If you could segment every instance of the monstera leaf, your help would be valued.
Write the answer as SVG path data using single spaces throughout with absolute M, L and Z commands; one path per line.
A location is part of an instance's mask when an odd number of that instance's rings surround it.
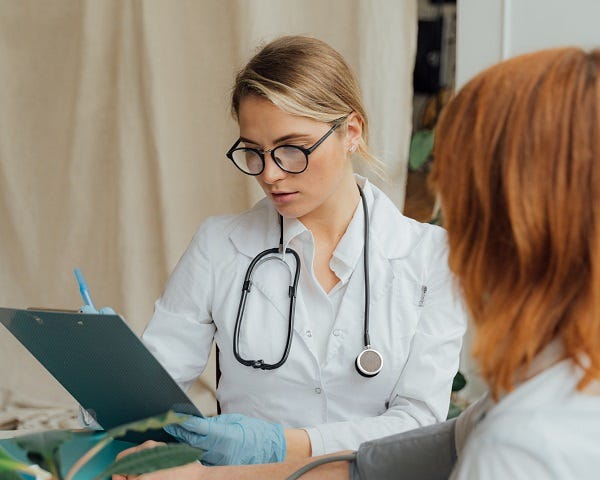
M 189 417 L 184 415 L 179 414 L 169 411 L 163 414 L 130 423 L 111 429 L 106 432 L 106 435 L 112 439 L 120 437 L 131 431 L 142 432 L 155 429 L 159 429 L 171 424 L 177 424 L 182 423 Z
M 18 472 L 25 473 L 34 476 L 39 475 L 40 471 L 20 461 L 15 459 L 1 448 L 0 449 L 0 480 L 22 480 L 22 478 Z
M 172 411 L 166 413 L 129 423 L 106 431 L 105 437 L 101 440 L 91 449 L 76 462 L 66 476 L 66 480 L 71 480 L 74 476 L 81 468 L 86 463 L 114 439 L 123 436 L 129 431 L 144 432 L 148 430 L 159 429 L 171 424 L 176 424 L 183 423 L 189 416 L 177 414 Z
M 72 437 L 72 433 L 65 430 L 58 430 L 29 434 L 15 438 L 15 443 L 25 451 L 29 460 L 51 473 L 54 477 L 59 478 L 60 466 L 60 462 L 59 447 L 66 441 Z
M 140 475 L 158 470 L 180 466 L 199 460 L 203 451 L 185 444 L 167 444 L 139 451 L 126 456 L 116 461 L 97 477 L 95 480 L 100 480 L 113 474 L 132 475 Z
M 39 467 L 31 466 L 13 458 L 5 451 L 0 448 L 0 480 L 23 480 L 19 473 L 24 473 L 36 477 L 40 477 L 44 474 L 57 480 L 61 480 L 60 457 L 59 450 L 61 445 L 73 437 L 73 433 L 67 430 L 57 430 L 30 434 L 14 438 L 13 442 L 22 449 L 29 460 Z M 140 474 L 181 465 L 194 461 L 200 458 L 202 451 L 182 444 L 170 444 L 156 448 L 144 450 L 127 456 L 115 462 L 102 474 L 102 478 L 116 472 L 127 474 Z M 148 430 L 159 429 L 171 424 L 178 424 L 183 422 L 189 417 L 169 411 L 163 414 L 120 426 L 103 433 L 103 437 L 75 463 L 65 478 L 69 480 L 80 470 L 82 466 L 114 439 L 122 436 L 131 431 L 144 432 Z

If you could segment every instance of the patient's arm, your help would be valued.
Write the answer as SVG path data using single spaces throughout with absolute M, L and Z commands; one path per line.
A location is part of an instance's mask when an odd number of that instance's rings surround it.
M 448 479 L 456 460 L 455 435 L 456 419 L 442 423 L 417 429 L 362 444 L 358 451 L 354 461 L 336 461 L 319 466 L 302 475 L 302 480 L 318 479 L 333 480 L 389 480 L 396 479 L 401 471 L 403 477 L 418 480 Z M 300 459 L 292 459 L 284 462 L 259 465 L 204 467 L 199 462 L 143 476 L 146 480 L 169 480 L 178 478 L 216 480 L 234 479 L 244 480 L 269 478 L 275 480 L 280 479 L 284 480 L 303 466 L 323 458 L 332 458 L 353 452 L 339 452 L 329 455 Z M 149 441 L 120 453 L 120 457 L 138 450 L 158 445 L 156 442 Z M 114 476 L 113 480 L 124 480 L 124 477 Z
M 233 478 L 237 480 L 255 480 L 267 478 L 274 480 L 284 480 L 303 466 L 320 458 L 334 457 L 339 455 L 353 453 L 348 451 L 317 457 L 291 460 L 280 463 L 276 463 L 257 465 L 229 466 L 206 467 L 197 462 L 174 468 L 159 471 L 143 475 L 144 480 L 229 480 Z M 302 475 L 301 480 L 349 480 L 349 461 L 339 461 L 319 466 Z M 147 441 L 141 445 L 125 450 L 119 454 L 116 458 L 147 448 L 151 448 L 162 444 L 154 441 Z M 124 480 L 129 477 L 119 475 L 113 475 L 112 480 Z
M 352 480 L 392 480 L 400 477 L 415 480 L 428 480 L 447 479 L 450 475 L 457 458 L 455 443 L 455 435 L 456 419 L 420 428 L 364 443 L 360 446 L 355 460 L 350 464 L 350 476 Z

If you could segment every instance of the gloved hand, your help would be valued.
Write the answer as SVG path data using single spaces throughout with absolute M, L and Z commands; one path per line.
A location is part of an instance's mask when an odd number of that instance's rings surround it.
M 179 440 L 205 451 L 201 459 L 202 463 L 209 465 L 234 465 L 268 463 L 273 463 L 283 461 L 286 455 L 286 443 L 282 426 L 239 414 L 223 414 L 215 417 L 205 418 L 193 416 L 181 424 L 168 425 L 163 429 Z
M 116 313 L 112 308 L 107 306 L 103 307 L 98 310 L 97 310 L 93 307 L 90 305 L 84 305 L 78 310 L 82 313 L 90 314 L 94 314 L 115 315 Z

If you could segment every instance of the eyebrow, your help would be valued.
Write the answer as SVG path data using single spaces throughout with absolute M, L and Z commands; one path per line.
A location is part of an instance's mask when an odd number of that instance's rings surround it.
M 292 139 L 299 139 L 304 137 L 309 138 L 311 135 L 303 133 L 292 133 L 285 135 L 276 139 L 271 143 L 278 144 L 286 141 Z M 239 139 L 243 142 L 250 143 L 256 145 L 260 145 L 259 143 L 244 137 L 240 136 Z

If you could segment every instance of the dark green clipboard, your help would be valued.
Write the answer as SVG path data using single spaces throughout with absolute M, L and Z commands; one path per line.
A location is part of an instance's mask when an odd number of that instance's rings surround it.
M 44 310 L 0 308 L 0 321 L 45 368 L 96 420 L 106 430 L 131 422 L 173 410 L 180 413 L 203 416 L 193 403 L 119 315 L 102 315 Z M 154 430 L 144 433 L 130 432 L 124 440 L 138 443 L 150 439 L 161 441 L 174 441 L 164 430 Z

